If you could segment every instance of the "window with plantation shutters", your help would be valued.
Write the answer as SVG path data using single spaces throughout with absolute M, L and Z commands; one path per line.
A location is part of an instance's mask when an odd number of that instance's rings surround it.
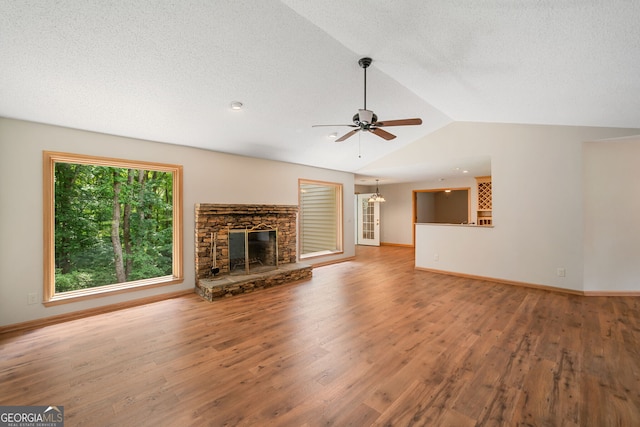
M 300 198 L 299 235 L 300 241 L 300 253 L 302 258 L 311 256 L 327 254 L 342 251 L 342 184 L 299 180 Z

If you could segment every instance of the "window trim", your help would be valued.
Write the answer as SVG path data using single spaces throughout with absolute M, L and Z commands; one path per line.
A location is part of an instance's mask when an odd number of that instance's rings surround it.
M 182 165 L 130 160 L 50 151 L 43 151 L 43 305 L 50 306 L 145 289 L 155 287 L 176 284 L 184 281 L 183 264 L 183 169 Z M 156 170 L 173 173 L 173 246 L 172 275 L 108 285 L 92 288 L 71 291 L 55 294 L 55 200 L 54 175 L 56 163 L 68 163 L 138 169 Z
M 303 240 L 300 223 L 298 229 L 299 238 L 298 239 L 298 251 L 300 260 L 336 255 L 344 253 L 344 187 L 343 183 L 337 182 L 332 182 L 298 178 L 298 203 L 299 209 L 302 215 L 302 199 L 301 184 L 325 185 L 336 187 L 336 215 L 339 215 L 336 219 L 336 250 L 327 250 L 303 254 L 302 251 Z M 299 217 L 299 221 L 303 220 Z

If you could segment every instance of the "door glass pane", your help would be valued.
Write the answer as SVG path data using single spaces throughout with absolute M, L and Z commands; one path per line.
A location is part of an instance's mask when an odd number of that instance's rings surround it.
M 370 202 L 366 199 L 363 199 L 361 208 L 362 210 L 362 239 L 375 239 L 374 216 L 374 202 Z

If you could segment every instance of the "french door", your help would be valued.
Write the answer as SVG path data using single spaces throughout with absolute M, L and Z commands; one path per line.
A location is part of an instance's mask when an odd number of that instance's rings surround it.
M 358 194 L 356 198 L 357 224 L 357 233 L 356 244 L 363 245 L 380 246 L 380 220 L 379 216 L 380 208 L 380 202 L 369 202 L 369 199 L 373 194 Z

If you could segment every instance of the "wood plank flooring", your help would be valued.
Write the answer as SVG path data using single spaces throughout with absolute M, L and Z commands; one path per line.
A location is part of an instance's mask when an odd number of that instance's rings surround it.
M 0 335 L 0 405 L 64 405 L 66 426 L 590 426 L 640 426 L 640 299 L 631 297 L 581 297 L 413 270 L 412 249 L 385 246 L 357 248 L 356 260 L 315 269 L 313 279 L 211 303 L 200 300 L 196 294 L 21 332 Z

